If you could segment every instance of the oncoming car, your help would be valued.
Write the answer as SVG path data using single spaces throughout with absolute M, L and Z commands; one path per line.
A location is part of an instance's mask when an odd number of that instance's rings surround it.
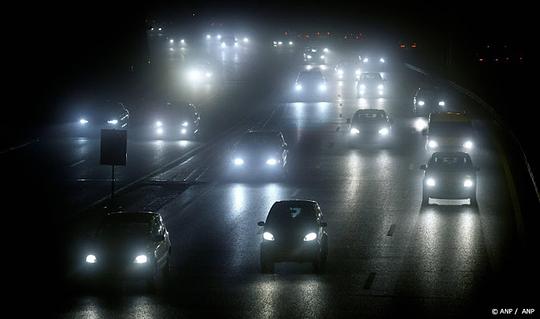
M 443 111 L 447 108 L 448 104 L 448 99 L 443 91 L 436 87 L 418 88 L 415 93 L 413 99 L 413 111 L 416 115 L 427 116 L 432 113 Z
M 390 141 L 392 128 L 391 125 L 392 122 L 389 118 L 384 110 L 376 109 L 362 109 L 355 112 L 351 121 L 350 120 L 349 135 L 349 144 L 370 143 L 387 143 Z
M 99 129 L 125 129 L 128 127 L 130 114 L 126 106 L 120 102 L 105 101 L 105 102 L 92 103 L 92 105 L 83 111 L 79 111 L 78 117 L 76 119 L 79 133 L 99 133 Z
M 364 73 L 361 73 L 359 78 L 357 82 L 357 97 L 370 96 L 383 96 L 385 92 L 384 81 L 380 73 L 376 72 L 368 72 Z
M 358 80 L 360 77 L 361 71 L 361 67 L 356 63 L 355 63 L 348 61 L 343 61 L 345 62 L 338 63 L 335 68 L 335 75 L 338 81 L 350 80 L 354 79 Z
M 315 272 L 323 271 L 326 264 L 328 252 L 328 236 L 326 230 L 327 223 L 323 220 L 323 214 L 318 203 L 310 200 L 285 200 L 274 203 L 269 212 L 265 222 L 262 221 L 257 224 L 263 228 L 264 226 L 260 254 L 260 259 L 261 271 L 264 273 L 270 273 L 274 272 L 274 263 L 290 261 L 295 262 L 311 262 Z
M 81 262 L 84 266 L 84 275 L 91 279 L 127 278 L 146 279 L 152 284 L 163 275 L 167 275 L 169 271 L 171 254 L 171 244 L 168 232 L 160 215 L 152 212 L 117 212 L 106 215 L 98 228 L 92 241 L 85 247 Z
M 151 123 L 150 132 L 151 136 L 158 139 L 184 139 L 193 138 L 198 134 L 199 130 L 200 115 L 199 114 L 196 106 L 190 103 L 187 104 L 178 102 L 174 103 L 168 102 L 159 108 L 154 117 L 153 123 Z
M 303 55 L 303 59 L 304 63 L 308 64 L 323 65 L 327 63 L 327 54 L 328 50 L 327 48 L 319 49 L 321 48 L 310 47 L 306 47 L 304 50 Z
M 208 84 L 212 83 L 214 76 L 211 65 L 206 62 L 198 62 L 200 63 L 195 63 L 186 69 L 185 74 L 185 80 L 188 85 L 194 86 Z
M 294 86 L 294 90 L 297 96 L 308 98 L 317 98 L 326 95 L 327 89 L 327 82 L 321 71 L 317 69 L 313 69 L 309 71 L 301 71 L 298 75 Z
M 421 132 L 427 136 L 426 143 L 426 150 L 431 152 L 440 151 L 461 151 L 470 152 L 474 147 L 474 132 L 471 120 L 465 114 L 456 112 L 442 112 L 440 113 L 431 113 L 429 116 L 428 127 Z
M 470 157 L 467 153 L 461 152 L 435 152 L 431 157 L 427 165 L 422 165 L 420 168 L 424 170 L 422 205 L 430 205 L 430 199 L 468 199 L 470 205 L 476 205 L 476 171 L 479 169 L 473 165 Z
M 238 142 L 234 145 L 230 160 L 230 164 L 231 168 L 230 173 L 234 176 L 249 176 L 254 177 L 252 174 L 256 172 L 259 174 L 266 174 L 274 176 L 280 176 L 284 177 L 287 173 L 288 146 L 283 137 L 282 133 L 278 131 L 260 131 L 252 130 L 243 134 Z

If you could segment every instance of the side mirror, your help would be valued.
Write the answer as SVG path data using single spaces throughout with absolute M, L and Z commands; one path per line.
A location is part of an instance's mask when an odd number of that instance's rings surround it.
M 265 222 L 261 221 L 260 221 L 256 224 L 259 226 L 264 226 L 265 224 Z
M 161 234 L 160 235 L 156 235 L 155 237 L 155 241 L 158 242 L 163 241 L 165 239 L 165 235 Z
M 426 170 L 427 169 L 427 165 L 423 164 L 421 165 L 420 166 L 421 171 L 422 170 Z
M 346 123 L 349 124 L 351 123 L 351 119 L 349 118 L 347 118 Z
M 320 226 L 323 227 L 327 227 L 327 222 L 320 222 Z

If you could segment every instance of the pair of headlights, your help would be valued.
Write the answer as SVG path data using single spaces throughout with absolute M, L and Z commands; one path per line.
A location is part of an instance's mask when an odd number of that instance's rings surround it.
M 314 232 L 310 232 L 304 236 L 303 241 L 312 241 L 316 239 L 317 238 L 317 234 Z M 272 233 L 268 232 L 264 232 L 263 235 L 263 239 L 267 241 L 274 241 L 275 239 Z
M 120 122 L 116 119 L 110 119 L 112 120 L 108 120 L 107 123 L 111 125 L 116 125 Z M 79 124 L 84 125 L 88 124 L 89 122 L 86 118 L 82 118 L 80 119 L 79 120 Z
M 437 180 L 432 177 L 428 177 L 426 180 L 426 185 L 430 187 L 435 187 L 437 184 Z M 468 178 L 465 178 L 463 182 L 463 187 L 466 188 L 470 188 L 474 186 L 474 183 L 472 179 Z
M 327 88 L 326 84 L 323 83 L 319 85 L 318 88 L 321 91 L 326 91 L 327 89 Z M 298 91 L 302 91 L 303 87 L 301 84 L 297 83 L 295 86 L 295 91 L 300 92 Z
M 473 142 L 469 140 L 466 140 L 462 145 L 462 147 L 468 150 L 472 149 L 474 146 Z M 430 140 L 428 143 L 428 147 L 432 149 L 435 149 L 439 147 L 439 146 L 438 142 L 434 140 Z
M 148 259 L 146 255 L 138 255 L 134 258 L 133 263 L 138 264 L 144 264 L 148 262 Z M 85 261 L 89 264 L 93 264 L 97 263 L 97 257 L 93 254 L 89 254 L 88 256 L 87 254 Z
M 383 127 L 378 130 L 378 134 L 382 136 L 387 136 L 390 132 L 390 131 L 387 127 Z M 353 135 L 358 135 L 360 133 L 359 129 L 353 127 L 352 129 L 351 127 L 350 134 Z
M 425 101 L 421 100 L 420 100 L 416 103 L 420 106 L 424 106 L 425 105 Z M 438 104 L 438 106 L 444 106 L 446 105 L 445 101 L 439 101 Z
M 280 162 L 276 159 L 274 158 L 270 158 L 265 161 L 266 165 L 270 166 L 274 166 L 278 164 Z M 242 158 L 236 158 L 233 160 L 233 164 L 236 166 L 242 166 L 246 163 L 245 162 Z

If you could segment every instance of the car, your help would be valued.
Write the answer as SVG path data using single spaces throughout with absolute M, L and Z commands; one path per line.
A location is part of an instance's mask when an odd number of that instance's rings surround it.
M 349 61 L 342 61 L 336 65 L 334 69 L 335 73 L 335 75 L 338 81 L 342 81 L 346 79 L 350 80 L 354 79 L 358 80 L 360 76 L 361 72 L 361 68 L 359 64 Z
M 163 276 L 167 276 L 169 271 L 171 258 L 171 244 L 168 232 L 160 214 L 152 212 L 116 212 L 108 214 L 104 217 L 95 234 L 85 248 L 81 262 L 83 266 L 85 276 L 92 280 L 97 279 L 124 278 L 143 279 L 152 284 Z
M 185 77 L 184 82 L 192 86 L 196 86 L 208 84 L 212 83 L 214 76 L 213 71 L 211 65 L 207 62 L 202 61 L 200 62 L 196 62 L 192 64 L 186 69 L 185 73 Z
M 367 72 L 365 73 L 361 73 L 356 85 L 357 87 L 357 97 L 372 96 L 383 96 L 385 91 L 384 80 L 379 72 Z
M 421 131 L 427 137 L 425 147 L 428 152 L 442 151 L 460 151 L 471 152 L 474 147 L 474 131 L 471 120 L 463 112 L 439 112 L 430 114 L 428 120 L 427 128 Z
M 234 47 L 238 47 L 239 44 L 237 39 L 235 36 L 229 35 L 225 35 L 223 36 L 222 37 L 220 43 L 221 48 L 227 48 Z
M 194 104 L 178 102 L 167 102 L 159 108 L 154 116 L 153 123 L 151 123 L 150 131 L 150 135 L 155 138 L 161 139 L 165 138 L 174 139 L 182 139 L 195 138 L 199 132 L 200 115 L 199 114 L 198 109 Z
M 303 59 L 304 63 L 308 64 L 317 65 L 323 65 L 327 64 L 327 57 L 326 55 L 328 51 L 327 47 L 322 49 L 315 47 L 306 47 L 303 52 Z
M 288 163 L 288 146 L 281 132 L 269 130 L 250 130 L 242 135 L 239 140 L 234 146 L 230 158 L 231 173 L 235 176 L 252 176 L 255 172 L 274 176 L 279 175 L 283 177 L 287 175 Z
M 93 103 L 87 108 L 78 112 L 76 119 L 79 133 L 83 134 L 98 133 L 100 129 L 126 129 L 129 123 L 130 113 L 126 106 L 121 102 L 113 102 L 109 100 L 101 102 Z
M 376 109 L 363 109 L 355 111 L 352 120 L 350 120 L 349 135 L 349 145 L 363 143 L 367 144 L 372 143 L 387 143 L 390 141 L 392 129 L 392 120 L 389 118 L 384 110 Z
M 435 113 L 443 111 L 447 108 L 448 104 L 448 99 L 445 93 L 440 88 L 436 87 L 422 87 L 417 89 L 414 95 L 413 100 L 413 111 L 416 115 L 423 116 L 427 116 L 431 113 Z
M 366 53 L 365 53 L 358 56 L 359 61 L 361 64 L 363 69 L 376 71 L 384 69 L 386 66 L 388 61 L 387 60 L 384 56 L 371 53 L 372 54 Z
M 326 79 L 322 73 L 319 69 L 311 69 L 313 70 L 303 71 L 299 72 L 295 82 L 294 89 L 296 95 L 301 97 L 318 99 L 322 96 L 326 96 L 327 90 L 327 83 Z
M 319 205 L 316 201 L 308 200 L 285 200 L 275 202 L 272 206 L 265 221 L 258 222 L 258 226 L 263 227 L 262 241 L 260 247 L 260 264 L 262 273 L 274 273 L 274 263 L 287 261 L 298 262 L 311 262 L 315 272 L 320 272 L 324 270 L 326 263 L 328 252 L 328 237 L 326 229 L 327 224 L 324 220 L 322 212 Z
M 423 187 L 422 206 L 430 205 L 430 199 L 468 199 L 471 206 L 477 205 L 476 196 L 477 180 L 476 173 L 478 168 L 473 165 L 470 155 L 464 152 L 434 152 L 427 165 L 421 165 L 421 169 L 425 171 L 423 182 Z

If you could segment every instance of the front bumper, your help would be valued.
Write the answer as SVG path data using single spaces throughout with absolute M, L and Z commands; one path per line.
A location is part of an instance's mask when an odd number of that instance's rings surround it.
M 291 245 L 266 241 L 261 242 L 261 253 L 274 262 L 283 262 L 287 261 L 294 262 L 310 262 L 315 260 L 319 257 L 320 251 L 320 244 L 316 240 L 309 242 L 305 242 L 295 245 Z

